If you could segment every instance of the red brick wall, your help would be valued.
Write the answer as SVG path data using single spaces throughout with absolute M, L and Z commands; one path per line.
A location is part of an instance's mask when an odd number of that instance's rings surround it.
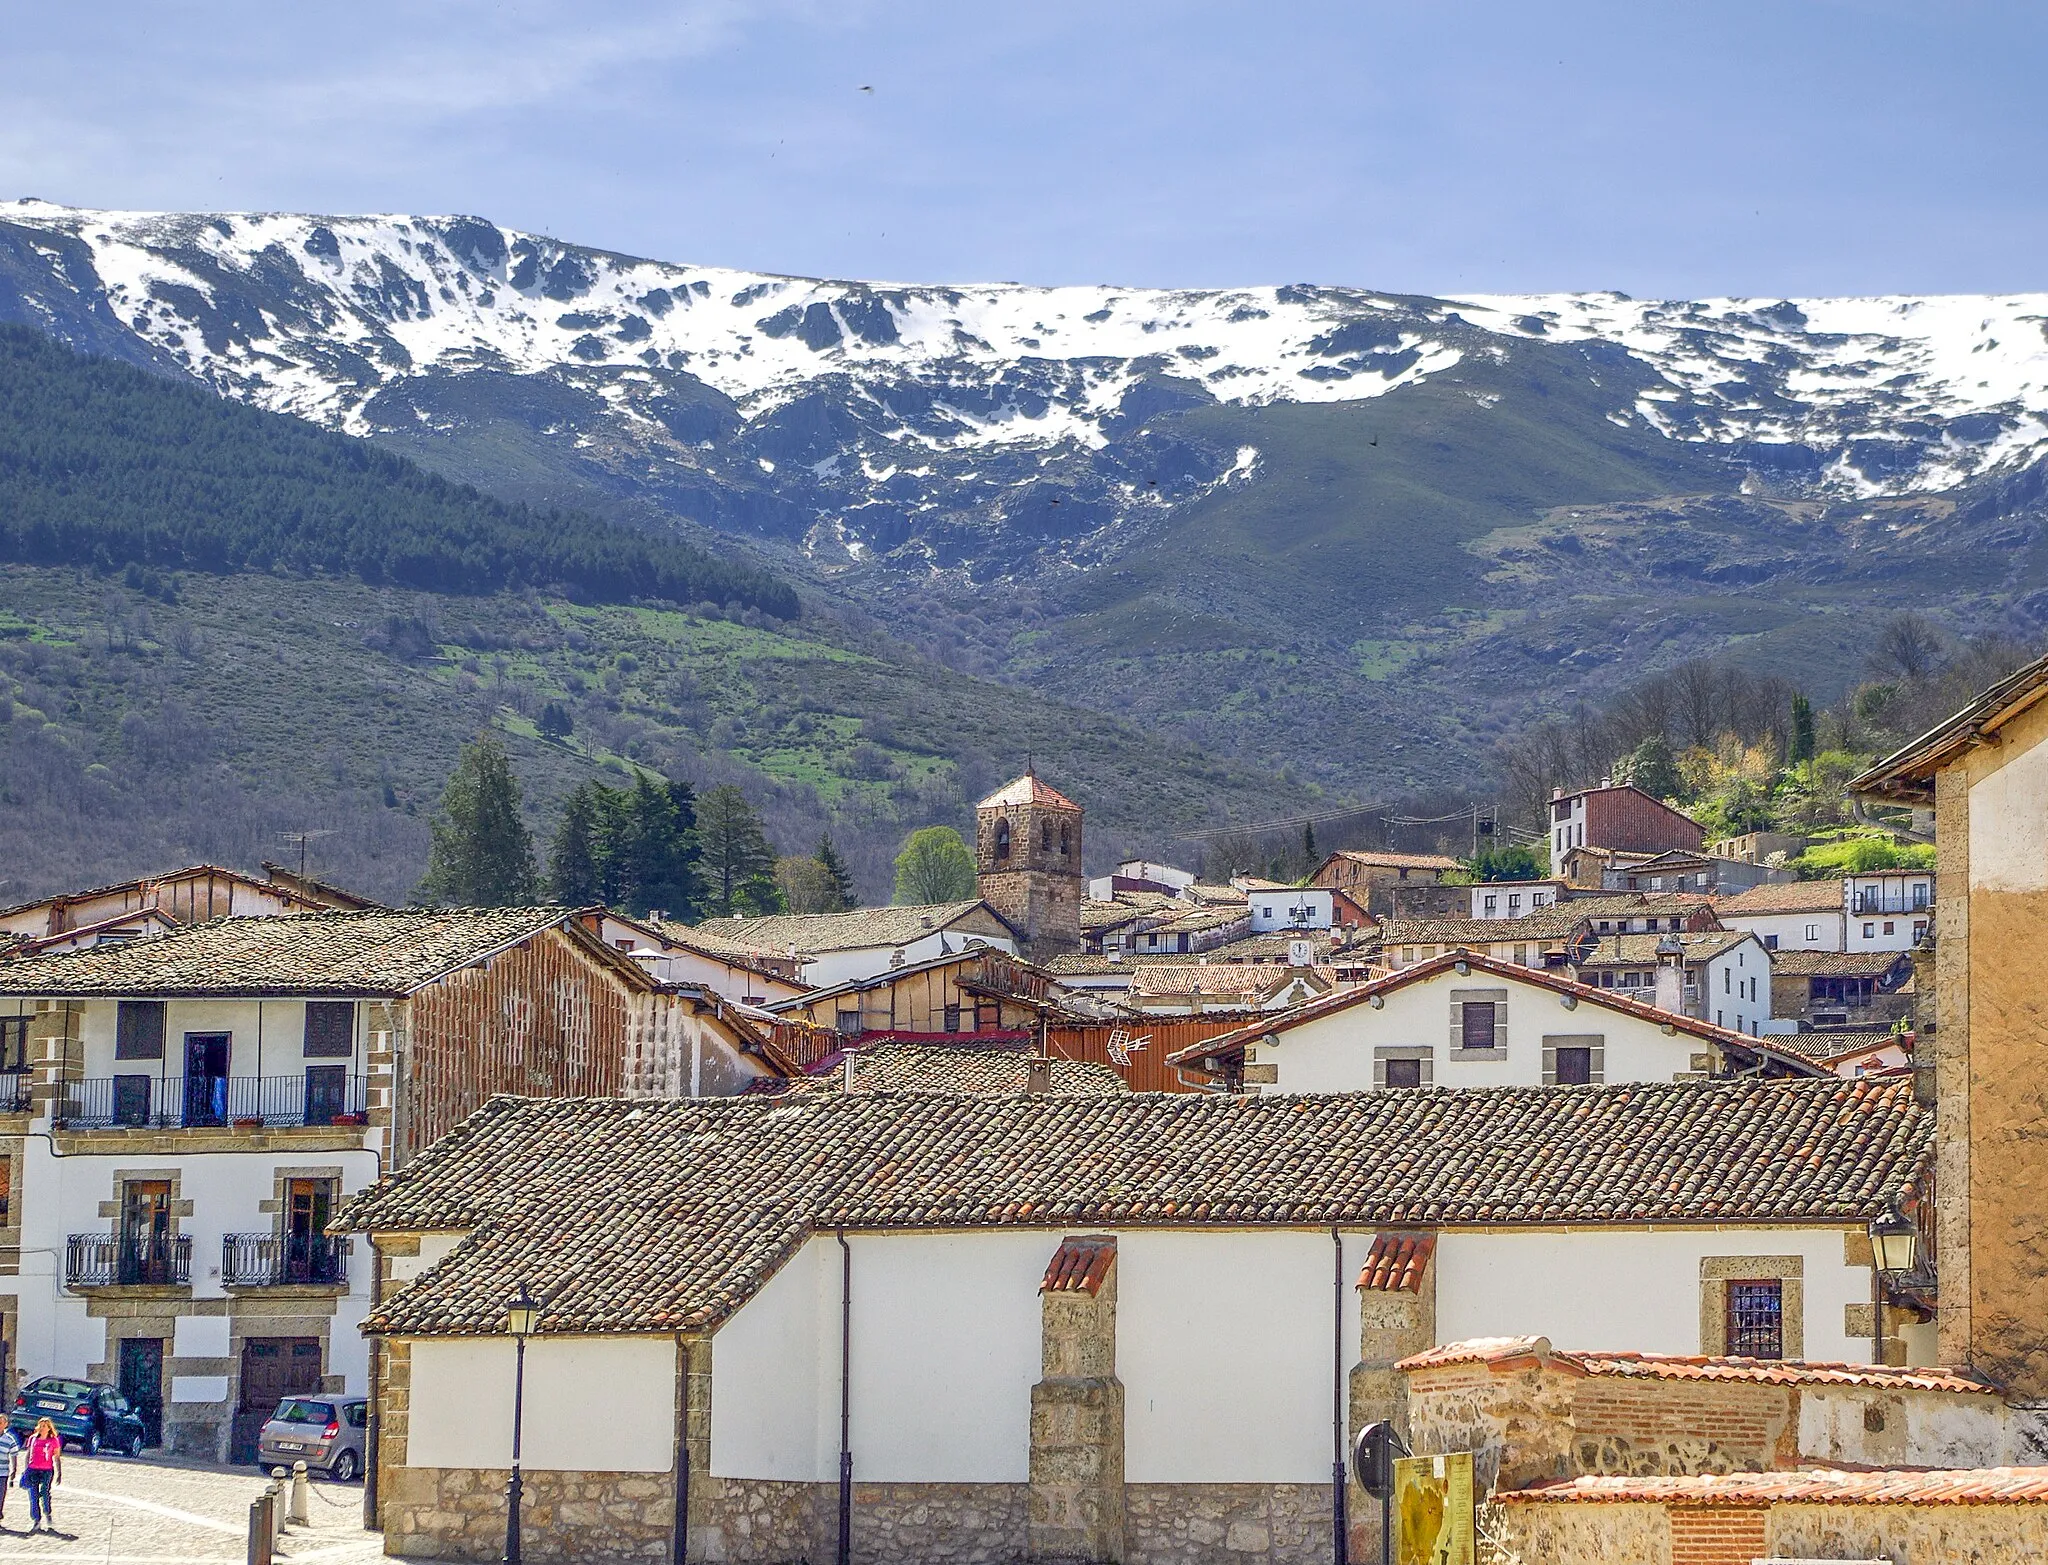
M 1599 1376 L 1579 1382 L 1573 1398 L 1573 1422 L 1576 1432 L 1575 1465 L 1576 1471 L 1639 1474 L 1765 1469 L 1798 1465 L 1796 1393 L 1785 1387 L 1732 1382 L 1681 1382 Z
M 1747 1565 L 1768 1553 L 1766 1542 L 1768 1509 L 1760 1505 L 1752 1507 L 1730 1506 L 1670 1507 L 1671 1565 Z
M 1704 845 L 1704 830 L 1632 788 L 1595 791 L 1587 796 L 1585 845 L 1633 851 L 1698 850 Z

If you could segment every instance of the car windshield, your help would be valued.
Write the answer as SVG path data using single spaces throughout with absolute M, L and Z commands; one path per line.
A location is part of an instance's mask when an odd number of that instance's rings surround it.
M 282 1403 L 274 1417 L 275 1422 L 299 1425 L 324 1425 L 333 1420 L 332 1407 L 326 1403 L 293 1398 Z
M 53 1378 L 42 1378 L 26 1388 L 29 1394 L 47 1397 L 61 1397 L 71 1401 L 91 1397 L 93 1390 L 92 1386 L 83 1382 Z

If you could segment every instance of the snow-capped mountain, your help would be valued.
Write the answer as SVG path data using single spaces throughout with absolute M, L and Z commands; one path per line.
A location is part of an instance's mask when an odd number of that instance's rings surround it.
M 1160 412 L 1377 399 L 1454 371 L 1572 354 L 1594 365 L 1609 423 L 1723 451 L 1763 486 L 1856 497 L 1938 490 L 2026 465 L 2048 449 L 2048 295 L 1655 303 L 1609 294 L 1428 299 L 1305 285 L 1180 292 L 1105 287 L 917 286 L 823 281 L 637 259 L 503 229 L 477 218 L 115 213 L 24 201 L 0 205 L 0 319 L 27 320 L 88 347 L 187 371 L 223 393 L 352 432 L 422 441 L 489 418 L 523 417 L 568 460 L 707 522 L 806 540 L 813 554 L 1010 573 L 1043 561 L 1090 564 L 1176 505 L 1259 475 L 1258 446 L 1150 427 Z M 1019 520 L 1032 485 L 1051 485 L 1068 508 L 1055 527 Z

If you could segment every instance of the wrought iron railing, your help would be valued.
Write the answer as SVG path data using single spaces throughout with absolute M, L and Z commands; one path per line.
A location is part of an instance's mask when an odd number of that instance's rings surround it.
M 185 1235 L 117 1233 L 72 1234 L 67 1239 L 65 1276 L 68 1287 L 132 1286 L 145 1285 L 169 1286 L 190 1284 L 191 1238 Z
M 1917 892 L 1910 896 L 1898 892 L 1890 893 L 1866 891 L 1857 894 L 1852 900 L 1851 911 L 1853 915 L 1880 915 L 1907 916 L 1928 913 L 1933 903 L 1925 892 Z
M 256 1122 L 265 1127 L 330 1125 L 364 1113 L 366 1077 L 318 1066 L 299 1075 L 268 1077 L 161 1077 L 140 1072 L 64 1082 L 54 1116 L 72 1128 L 225 1128 L 240 1122 Z
M 323 1235 L 227 1234 L 223 1240 L 221 1279 L 224 1286 L 238 1287 L 347 1285 L 350 1242 L 346 1237 Z
M 32 1108 L 31 1088 L 33 1083 L 33 1073 L 28 1071 L 0 1071 L 0 1113 L 27 1112 Z

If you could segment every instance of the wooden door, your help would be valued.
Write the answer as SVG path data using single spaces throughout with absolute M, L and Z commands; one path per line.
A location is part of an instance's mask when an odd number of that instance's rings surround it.
M 122 1223 L 117 1260 L 117 1280 L 127 1284 L 164 1284 L 171 1281 L 171 1249 L 169 1225 L 171 1198 L 170 1182 L 155 1180 L 130 1180 L 123 1185 Z
M 239 1394 L 231 1432 L 230 1462 L 251 1463 L 256 1457 L 258 1436 L 263 1425 L 286 1396 L 319 1393 L 322 1375 L 320 1345 L 317 1338 L 248 1338 L 243 1345 L 240 1367 Z
M 156 1446 L 162 1445 L 163 1378 L 164 1342 L 161 1338 L 129 1338 L 121 1340 L 118 1370 L 119 1391 L 134 1407 L 143 1424 L 145 1444 Z
M 333 1186 L 329 1180 L 293 1179 L 288 1182 L 283 1280 L 300 1285 L 333 1282 L 332 1268 L 325 1263 L 333 1248 L 325 1233 L 332 1214 Z

